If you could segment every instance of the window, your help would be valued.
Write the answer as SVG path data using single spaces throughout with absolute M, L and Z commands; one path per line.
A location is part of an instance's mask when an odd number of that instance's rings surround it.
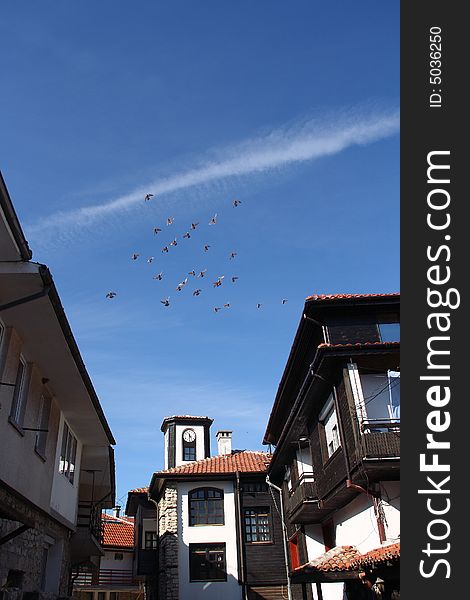
M 190 564 L 190 581 L 227 581 L 225 558 L 225 543 L 219 544 L 189 544 Z
M 185 429 L 182 435 L 183 443 L 183 461 L 196 461 L 196 435 L 193 429 Z
M 340 446 L 339 430 L 336 412 L 334 407 L 333 394 L 330 395 L 319 417 L 319 421 L 323 424 L 326 440 L 328 457 L 331 457 L 332 455 Z
M 400 372 L 390 370 L 386 372 L 373 373 L 359 372 L 363 399 L 366 415 L 368 421 L 377 421 L 400 420 Z
M 27 369 L 25 360 L 20 356 L 16 377 L 10 414 L 11 421 L 21 427 L 23 424 L 26 406 L 27 394 L 26 373 Z
M 40 430 L 36 434 L 35 450 L 41 457 L 45 458 L 45 453 L 47 438 L 47 432 L 49 421 L 51 403 L 51 399 L 43 394 L 40 400 L 40 407 L 37 422 L 37 428 Z
M 263 482 L 251 482 L 247 483 L 243 483 L 243 492 L 246 493 L 256 494 L 257 493 L 268 493 L 267 484 Z
M 223 491 L 212 488 L 200 488 L 189 492 L 189 526 L 200 525 L 213 525 L 224 524 L 224 508 Z
M 379 323 L 378 326 L 380 338 L 381 342 L 396 342 L 400 341 L 400 323 L 396 322 L 392 322 L 390 323 Z
M 244 509 L 244 522 L 245 540 L 247 543 L 266 542 L 271 542 L 270 510 L 269 507 L 251 507 Z
M 114 556 L 114 560 L 119 561 L 117 560 L 122 561 L 124 557 L 123 553 L 115 553 Z
M 62 440 L 59 467 L 59 472 L 65 475 L 72 485 L 74 480 L 77 445 L 77 440 L 70 430 L 66 422 L 64 423 Z
M 157 549 L 157 532 L 155 531 L 146 531 L 145 534 L 145 549 Z

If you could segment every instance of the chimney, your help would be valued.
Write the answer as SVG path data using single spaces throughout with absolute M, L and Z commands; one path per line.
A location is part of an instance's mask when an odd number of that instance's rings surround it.
M 226 455 L 231 454 L 232 450 L 232 431 L 228 430 L 219 430 L 216 434 L 217 441 L 218 445 L 218 455 Z
M 114 507 L 113 508 L 113 515 L 115 518 L 119 518 L 120 516 L 121 506 L 117 505 Z

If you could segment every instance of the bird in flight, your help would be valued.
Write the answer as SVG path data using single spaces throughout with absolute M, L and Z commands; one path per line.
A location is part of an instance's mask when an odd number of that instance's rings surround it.
M 260 309 L 262 305 L 261 303 L 257 303 L 257 309 Z
M 116 292 L 111 291 L 106 294 L 106 298 L 112 299 L 117 295 Z
M 177 246 L 177 241 L 175 236 L 175 238 L 171 243 L 170 241 L 170 246 Z
M 188 278 L 186 278 L 179 284 L 178 285 L 176 289 L 177 291 L 181 291 L 186 284 L 188 280 Z
M 148 263 L 152 263 L 154 261 L 154 257 L 152 256 L 150 256 L 147 260 Z
M 131 257 L 131 260 L 135 261 L 140 255 L 139 253 L 133 253 Z
M 166 222 L 167 226 L 172 225 L 174 221 L 174 218 L 173 217 L 169 217 Z
M 161 281 L 163 278 L 163 272 L 161 272 L 153 276 L 153 279 Z
M 232 259 L 236 257 L 235 256 L 237 255 L 237 252 L 233 251 L 230 253 L 230 257 L 228 258 Z
M 215 282 L 213 284 L 214 287 L 218 287 L 222 285 L 222 279 L 225 277 L 223 276 L 219 276 Z
M 211 245 L 206 244 L 205 246 L 204 244 L 204 251 L 207 252 L 209 250 L 210 246 Z
M 190 270 L 192 271 L 188 272 L 188 275 L 195 276 L 196 276 L 196 274 L 195 270 Z
M 198 279 L 200 277 L 204 277 L 206 272 L 207 272 L 207 269 L 203 269 L 205 270 L 200 271 L 198 275 L 197 274 Z
M 209 225 L 215 225 L 217 222 L 217 212 L 211 219 L 209 222 Z
M 283 305 L 287 303 L 289 301 L 286 299 L 282 299 L 282 303 Z
M 191 229 L 194 230 L 195 230 L 198 225 L 199 225 L 199 222 L 193 222 L 195 223 L 191 223 Z
M 163 230 L 160 229 L 162 228 L 157 227 L 156 226 L 153 230 L 155 235 L 156 235 Z
M 149 201 L 154 195 L 155 194 L 147 193 L 145 196 L 145 201 Z
M 186 232 L 183 236 L 183 238 L 189 239 L 191 236 L 189 232 Z
M 170 305 L 169 298 L 168 296 L 166 299 L 159 301 L 166 307 L 168 307 Z
M 226 303 L 222 306 L 224 306 L 224 308 L 230 308 L 230 303 Z
M 214 307 L 214 312 L 216 312 L 216 313 L 220 311 L 221 309 L 221 307 Z
M 169 251 L 168 246 L 164 246 L 166 247 L 163 247 L 162 252 L 163 253 L 168 253 Z
M 198 288 L 199 289 L 194 290 L 192 295 L 195 296 L 199 296 L 202 291 L 202 290 Z
M 232 276 L 231 279 L 232 283 L 234 283 L 240 278 L 237 276 Z
M 241 203 L 241 201 L 237 199 L 234 199 L 233 204 L 234 207 L 238 207 Z

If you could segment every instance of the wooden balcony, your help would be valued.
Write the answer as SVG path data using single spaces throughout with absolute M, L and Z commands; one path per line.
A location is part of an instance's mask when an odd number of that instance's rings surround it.
M 97 588 L 133 588 L 138 587 L 138 582 L 134 577 L 132 570 L 104 569 L 98 569 L 94 570 L 81 570 L 73 581 L 73 585 L 74 589 Z
M 92 556 L 99 556 L 103 554 L 101 546 L 103 541 L 104 527 L 101 516 L 102 506 L 89 502 L 79 502 L 78 506 L 77 521 L 77 529 L 71 539 L 71 558 L 73 564 L 78 564 L 87 560 Z
M 400 422 L 395 420 L 383 420 L 381 421 L 366 421 L 362 423 L 360 441 L 361 446 L 362 464 L 367 469 L 368 475 L 374 480 L 382 478 L 392 478 L 399 477 L 400 451 Z
M 313 473 L 303 473 L 295 484 L 290 492 L 287 492 L 286 505 L 286 511 L 291 523 L 309 523 L 316 522 L 321 516 L 325 514 L 325 511 L 319 508 L 315 482 L 313 480 Z

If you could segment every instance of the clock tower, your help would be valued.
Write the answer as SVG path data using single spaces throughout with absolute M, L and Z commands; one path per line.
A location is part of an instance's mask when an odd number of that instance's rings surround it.
M 173 416 L 164 418 L 161 429 L 165 437 L 165 469 L 183 465 L 190 462 L 210 457 L 210 429 L 213 419 L 203 416 L 194 416 L 185 415 L 181 416 Z

